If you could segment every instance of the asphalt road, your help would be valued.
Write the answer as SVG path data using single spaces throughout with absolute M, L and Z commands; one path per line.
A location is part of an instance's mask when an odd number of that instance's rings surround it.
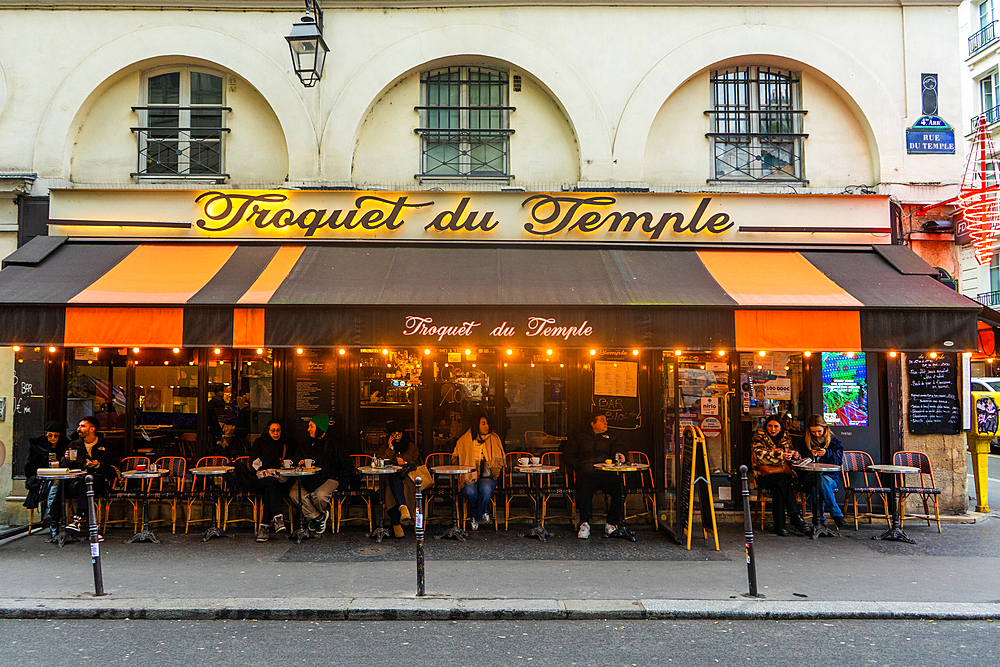
M 1000 456 L 991 454 L 988 457 L 989 461 L 988 468 L 988 484 L 989 488 L 988 501 L 991 511 L 996 511 L 1000 510 Z M 968 495 L 974 499 L 976 497 L 971 456 L 968 456 Z M 970 504 L 970 509 L 974 509 L 975 502 Z
M 560 665 L 835 665 L 905 666 L 922 665 L 991 665 L 1000 658 L 1000 621 L 994 622 L 864 621 L 817 622 L 641 621 L 627 622 L 583 621 L 519 622 L 414 622 L 94 621 L 0 621 L 0 663 L 6 667 L 81 665 L 221 666 L 387 664 L 394 665 Z

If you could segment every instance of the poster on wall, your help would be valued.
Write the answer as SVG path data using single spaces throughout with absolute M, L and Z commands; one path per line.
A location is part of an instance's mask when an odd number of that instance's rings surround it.
M 594 360 L 594 384 L 593 407 L 605 411 L 610 428 L 625 429 L 637 429 L 641 426 L 640 405 L 638 390 L 638 363 L 622 361 L 602 361 Z
M 822 390 L 825 420 L 832 426 L 854 426 L 861 427 L 868 426 L 868 414 L 866 360 L 866 353 L 824 353 L 822 355 Z

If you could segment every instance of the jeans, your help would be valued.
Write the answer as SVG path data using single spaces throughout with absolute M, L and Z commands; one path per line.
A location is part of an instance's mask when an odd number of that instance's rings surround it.
M 406 504 L 406 499 L 403 484 L 403 476 L 397 472 L 391 474 L 383 475 L 380 483 L 385 484 L 389 493 L 391 493 L 395 503 L 393 507 L 386 510 L 392 526 L 400 525 L 401 519 L 401 513 L 400 506 Z
M 42 510 L 43 516 L 48 513 L 53 521 L 57 521 L 61 518 L 62 510 L 59 501 L 60 480 L 52 480 L 49 485 L 47 497 L 43 502 L 44 504 Z
M 468 484 L 463 487 L 462 492 L 465 498 L 473 518 L 479 521 L 488 510 L 490 502 L 496 486 L 496 480 L 492 478 L 481 478 L 474 482 Z
M 843 513 L 836 501 L 835 494 L 837 487 L 837 483 L 836 476 L 832 474 L 819 474 L 820 487 L 819 488 L 819 507 L 813 509 L 817 516 L 823 518 L 825 510 L 829 510 L 831 517 L 843 517 Z
M 331 497 L 340 484 L 337 479 L 329 479 L 312 491 L 304 491 L 297 480 L 289 493 L 291 499 L 296 505 L 301 505 L 302 515 L 307 520 L 316 519 L 329 510 Z

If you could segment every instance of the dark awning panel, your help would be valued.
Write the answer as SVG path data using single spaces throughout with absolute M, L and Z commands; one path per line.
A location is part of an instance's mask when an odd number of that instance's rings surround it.
M 692 250 L 672 248 L 547 247 L 456 245 L 224 245 L 193 242 L 123 243 L 90 239 L 47 240 L 40 236 L 9 257 L 0 275 L 0 344 L 131 344 L 174 346 L 221 346 L 496 345 L 539 346 L 847 350 L 942 350 L 950 340 L 954 349 L 977 349 L 975 320 L 982 307 L 935 280 L 935 270 L 905 247 L 797 252 L 774 250 Z M 130 313 L 141 314 L 142 321 L 127 322 Z

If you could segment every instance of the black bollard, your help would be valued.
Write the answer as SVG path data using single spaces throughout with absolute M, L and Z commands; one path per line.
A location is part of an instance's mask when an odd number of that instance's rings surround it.
M 105 596 L 102 572 L 100 550 L 98 538 L 97 521 L 95 504 L 94 500 L 93 479 L 93 475 L 86 475 L 85 480 L 87 487 L 88 510 L 89 526 L 89 537 L 90 543 L 94 577 L 95 591 L 96 596 Z
M 748 469 L 746 465 L 741 465 L 739 469 L 741 478 L 744 516 L 744 522 L 746 557 L 749 585 L 749 597 L 761 597 L 758 595 L 753 536 L 753 530 L 750 509 L 748 481 L 747 475 Z
M 414 479 L 416 487 L 414 524 L 417 543 L 417 596 L 425 596 L 425 590 L 424 538 L 424 520 L 422 490 L 422 479 L 418 477 Z

